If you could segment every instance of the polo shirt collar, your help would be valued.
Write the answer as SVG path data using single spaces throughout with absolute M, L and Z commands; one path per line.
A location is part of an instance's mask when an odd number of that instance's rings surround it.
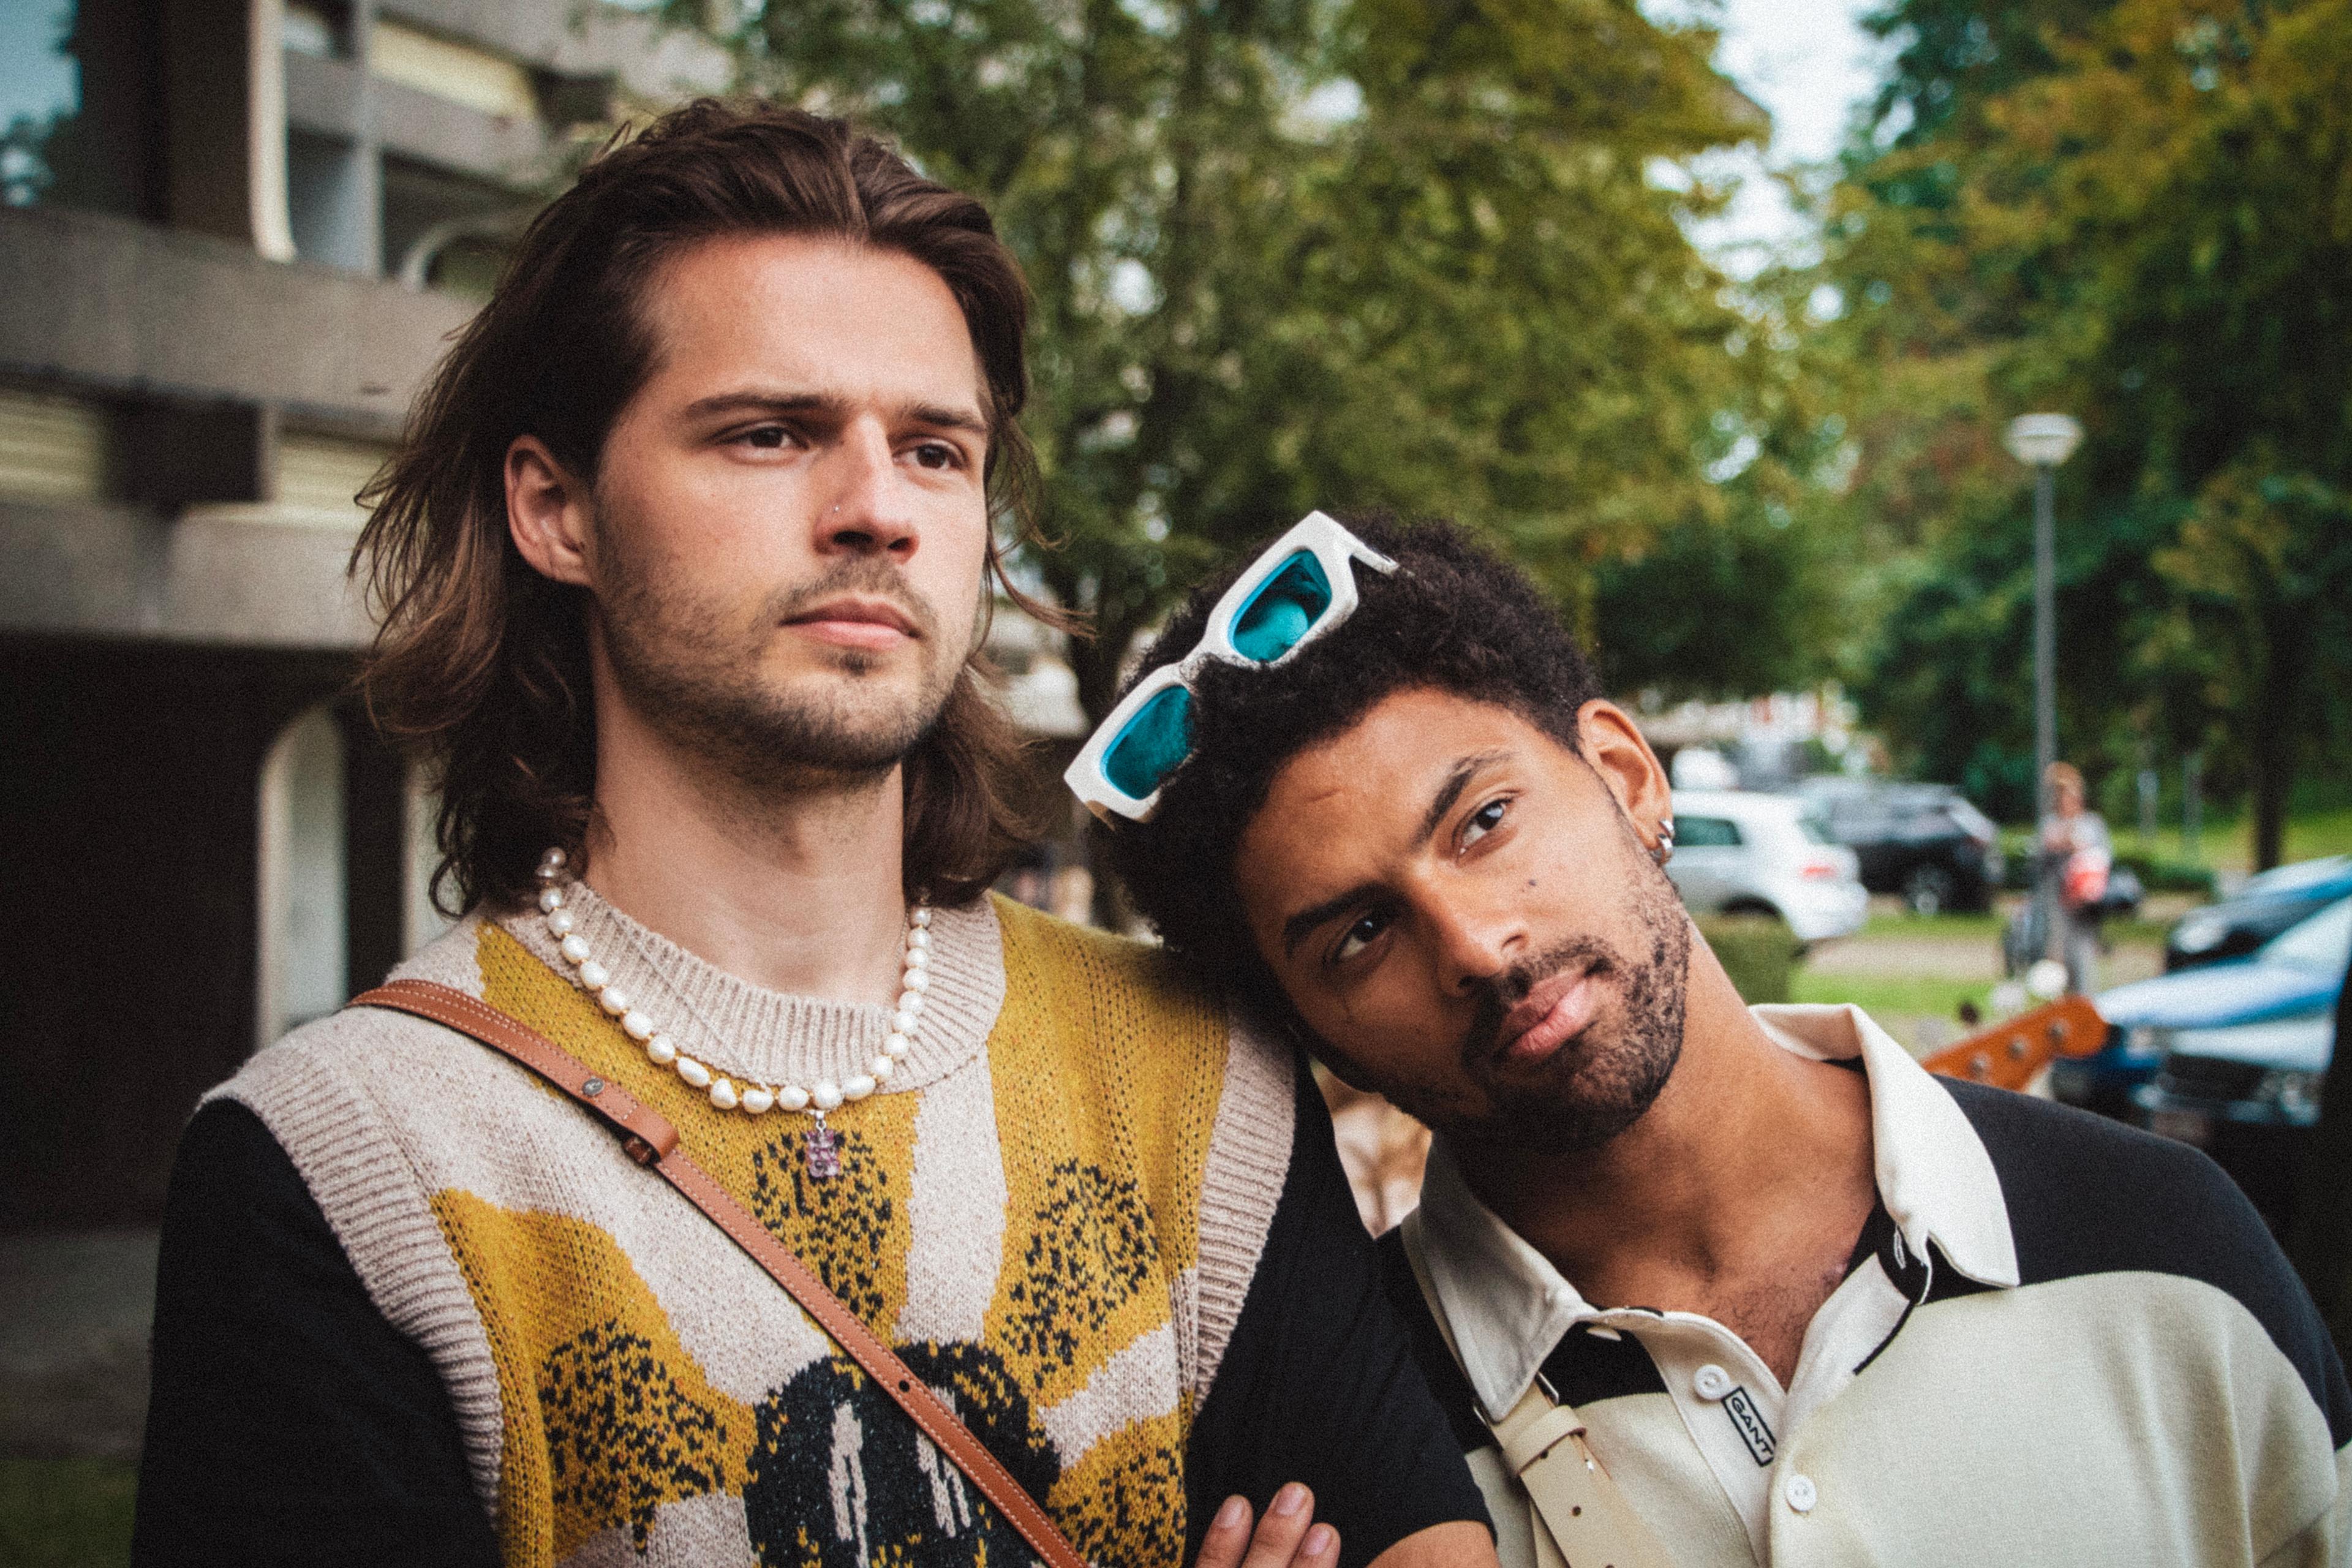
M 1875 1174 L 1881 1199 L 1913 1253 L 1925 1258 L 1931 1238 L 1952 1267 L 1977 1283 L 2003 1288 L 2018 1285 L 2020 1274 L 2007 1206 L 1990 1155 L 1954 1097 L 1858 1006 L 1761 1005 L 1749 1010 L 1769 1037 L 1785 1049 L 1828 1062 L 1860 1058 L 1871 1089 Z
M 1490 1422 L 1502 1419 L 1524 1394 L 1552 1348 L 1572 1326 L 1595 1315 L 1594 1310 L 1546 1258 L 1486 1206 L 1468 1187 L 1442 1133 L 1432 1139 L 1419 1207 L 1402 1222 L 1414 1229 L 1433 1288 L 1456 1344 L 1465 1376 Z
M 1768 1005 L 1749 1009 L 1769 1037 L 1782 1048 L 1821 1061 L 1860 1059 L 1871 1093 L 1875 1177 L 1881 1201 L 1915 1255 L 1925 1257 L 1931 1238 L 1949 1266 L 1980 1284 L 2007 1289 L 2020 1282 L 2015 1247 L 1997 1173 L 1983 1144 L 1955 1100 L 1857 1006 Z M 1445 1318 L 1462 1349 L 1466 1377 L 1489 1417 L 1498 1420 L 1522 1396 L 1560 1337 L 1579 1323 L 1603 1317 L 1538 1251 L 1486 1206 L 1468 1187 L 1443 1133 L 1433 1141 L 1419 1210 L 1411 1217 Z

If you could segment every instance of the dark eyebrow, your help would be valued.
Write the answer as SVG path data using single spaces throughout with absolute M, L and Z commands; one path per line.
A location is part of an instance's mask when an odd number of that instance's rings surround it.
M 1351 889 L 1334 898 L 1298 912 L 1286 920 L 1281 931 L 1286 959 L 1291 956 L 1300 941 L 1336 916 L 1371 897 L 1378 890 L 1373 884 L 1365 884 Z
M 1497 750 L 1460 758 L 1431 801 L 1422 824 L 1421 837 L 1425 839 L 1435 832 L 1441 821 L 1455 804 L 1477 773 L 1509 755 L 1506 751 Z
M 719 394 L 694 401 L 683 412 L 689 420 L 741 413 L 839 415 L 849 406 L 849 399 L 825 393 L 799 393 L 750 389 Z M 936 428 L 961 431 L 985 439 L 992 434 L 988 423 L 977 412 L 926 403 L 899 405 L 891 411 L 900 420 Z
M 1497 750 L 1459 758 L 1433 796 L 1421 826 L 1421 838 L 1428 839 L 1480 771 L 1509 756 L 1507 751 Z M 1362 884 L 1286 918 L 1281 931 L 1286 958 L 1291 955 L 1301 940 L 1336 916 L 1372 897 L 1379 890 L 1374 884 Z

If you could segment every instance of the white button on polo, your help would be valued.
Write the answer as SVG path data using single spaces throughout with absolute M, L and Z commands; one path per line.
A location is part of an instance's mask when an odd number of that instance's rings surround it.
M 1735 1385 L 1730 1374 L 1718 1364 L 1709 1363 L 1699 1367 L 1694 1376 L 1694 1389 L 1700 1397 L 1712 1401 L 1721 1400 L 1730 1393 Z
M 1811 1510 L 1818 1500 L 1818 1492 L 1814 1482 L 1808 1477 L 1801 1473 L 1791 1475 L 1784 1484 L 1783 1494 L 1788 1504 L 1795 1512 L 1805 1513 Z
M 1555 1310 L 1566 1310 L 1573 1304 L 1574 1292 L 1566 1284 L 1558 1284 L 1551 1287 L 1546 1293 L 1547 1303 Z

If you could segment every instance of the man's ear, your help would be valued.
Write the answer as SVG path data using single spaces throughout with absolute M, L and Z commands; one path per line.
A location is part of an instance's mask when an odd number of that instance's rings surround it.
M 1585 703 L 1578 712 L 1578 731 L 1584 757 L 1633 824 L 1636 833 L 1649 847 L 1655 847 L 1659 822 L 1672 816 L 1672 795 L 1667 774 L 1634 723 L 1617 705 L 1601 699 Z
M 536 436 L 517 437 L 507 451 L 503 468 L 509 531 L 525 560 L 544 576 L 560 583 L 588 587 L 593 579 L 592 502 L 587 485 L 569 471 Z

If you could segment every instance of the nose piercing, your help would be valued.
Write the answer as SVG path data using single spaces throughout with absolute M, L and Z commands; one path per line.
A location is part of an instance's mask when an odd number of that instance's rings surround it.
M 1656 827 L 1656 843 L 1650 852 L 1654 863 L 1663 868 L 1674 853 L 1675 827 L 1674 820 L 1670 816 L 1661 817 Z

